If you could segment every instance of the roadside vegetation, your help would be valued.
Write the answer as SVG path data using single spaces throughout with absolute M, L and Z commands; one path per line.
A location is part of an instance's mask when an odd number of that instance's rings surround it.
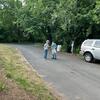
M 6 91 L 6 87 L 5 82 L 4 84 L 1 80 L 0 83 L 0 92 L 4 91 L 5 89 Z
M 8 84 L 12 83 L 16 84 L 17 87 L 23 90 L 24 90 L 24 91 L 27 95 L 31 95 L 31 99 L 28 99 L 31 100 L 60 100 L 60 96 L 57 97 L 56 94 L 54 96 L 52 89 L 48 89 L 48 87 L 44 82 L 39 76 L 36 71 L 34 71 L 32 67 L 31 67 L 20 53 L 18 50 L 14 49 L 13 49 L 10 47 L 4 45 L 0 45 L 0 73 L 2 72 L 4 74 L 0 74 L 0 94 L 0 96 L 2 92 L 6 90 L 6 95 L 10 89 L 13 89 L 7 85 L 7 80 L 9 80 Z M 19 100 L 15 98 L 12 98 L 14 99 L 10 99 L 13 100 Z M 28 100 L 27 98 L 24 98 L 24 100 Z M 17 91 L 16 88 L 14 91 L 18 92 Z M 0 99 L 1 100 L 7 100 L 5 99 Z M 20 96 L 22 96 L 21 93 Z M 18 99 L 21 100 L 23 99 Z M 14 89 L 14 86 L 13 87 Z

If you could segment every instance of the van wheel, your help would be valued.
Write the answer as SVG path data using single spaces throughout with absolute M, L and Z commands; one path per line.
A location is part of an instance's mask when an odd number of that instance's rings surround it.
M 84 56 L 85 61 L 88 62 L 92 62 L 93 61 L 93 57 L 91 53 L 85 53 Z

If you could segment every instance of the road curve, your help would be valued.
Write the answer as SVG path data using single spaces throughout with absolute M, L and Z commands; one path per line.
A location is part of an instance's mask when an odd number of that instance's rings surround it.
M 100 100 L 100 62 L 99 64 L 87 63 L 85 62 L 79 57 L 64 53 L 58 54 L 58 59 L 56 60 L 51 60 L 50 57 L 51 59 L 50 54 L 48 60 L 44 60 L 43 57 L 43 51 L 39 46 L 30 44 L 32 45 L 11 45 L 19 49 L 25 57 L 33 67 L 39 74 L 43 76 L 43 79 L 50 83 L 54 86 L 56 90 L 63 94 L 64 94 L 65 98 L 66 97 L 68 98 L 65 100 Z

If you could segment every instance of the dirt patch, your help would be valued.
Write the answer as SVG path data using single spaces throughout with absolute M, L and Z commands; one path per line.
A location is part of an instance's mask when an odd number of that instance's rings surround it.
M 2 67 L 0 70 L 0 82 L 3 82 L 5 84 L 6 88 L 2 91 L 0 93 L 0 100 L 37 100 L 33 95 L 20 88 L 13 80 L 7 79 L 3 69 Z

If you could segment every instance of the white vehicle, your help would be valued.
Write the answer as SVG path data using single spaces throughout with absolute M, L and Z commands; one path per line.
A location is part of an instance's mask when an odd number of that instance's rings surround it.
M 84 56 L 85 61 L 90 62 L 91 62 L 95 59 L 100 60 L 100 39 L 90 39 L 86 40 L 82 43 L 81 48 L 80 54 Z

